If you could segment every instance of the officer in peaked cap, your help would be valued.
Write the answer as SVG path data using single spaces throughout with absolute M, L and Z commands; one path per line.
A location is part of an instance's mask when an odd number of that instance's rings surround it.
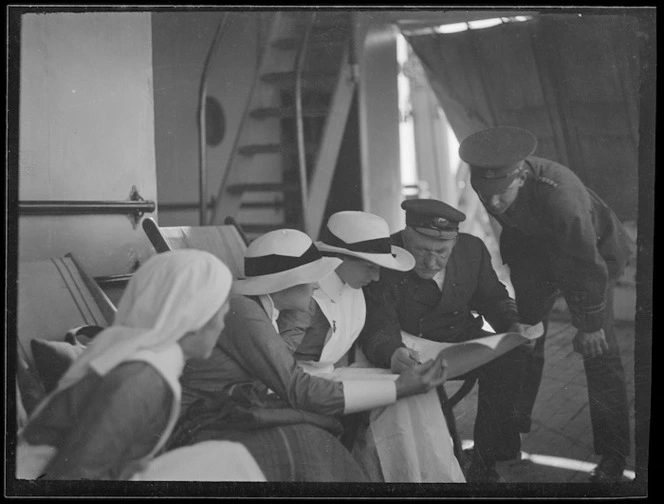
M 517 127 L 498 127 L 480 131 L 468 137 L 460 144 L 459 151 L 460 158 L 470 165 L 471 173 L 471 186 L 479 193 L 483 195 L 491 195 L 501 193 L 506 190 L 521 173 L 523 160 L 532 155 L 537 146 L 537 139 L 528 131 Z
M 588 385 L 590 410 L 594 436 L 595 452 L 602 457 L 591 477 L 592 481 L 620 481 L 630 451 L 629 424 L 624 374 L 613 324 L 613 288 L 633 250 L 633 244 L 614 212 L 568 168 L 551 160 L 533 156 L 538 141 L 529 131 L 514 127 L 495 127 L 474 133 L 461 142 L 458 155 L 470 165 L 472 186 L 488 211 L 502 226 L 500 249 L 503 262 L 508 264 L 519 312 L 524 322 L 532 324 L 542 321 L 548 326 L 548 317 L 558 294 L 563 293 L 572 317 L 572 324 L 578 329 L 573 341 L 574 349 L 583 355 Z M 545 338 L 540 338 L 534 347 L 518 403 L 522 432 L 529 432 L 531 415 L 542 374 Z
M 401 339 L 401 330 L 428 339 L 440 342 L 459 342 L 484 336 L 482 317 L 476 317 L 470 312 L 477 311 L 499 332 L 522 330 L 516 305 L 492 268 L 490 254 L 480 238 L 459 231 L 459 224 L 467 218 L 462 212 L 443 202 L 431 199 L 404 200 L 402 207 L 406 213 L 406 228 L 391 236 L 392 244 L 407 249 L 415 258 L 415 268 L 406 272 L 383 270 L 379 279 L 364 288 L 367 311 L 365 323 L 359 342 L 364 354 L 374 366 L 388 368 L 400 372 L 416 363 L 419 357 L 415 352 L 406 348 Z M 514 400 L 524 370 L 526 354 L 522 349 L 516 348 L 477 370 L 480 391 L 477 418 L 474 428 L 475 453 L 466 476 L 469 481 L 501 481 L 495 469 L 495 460 L 515 458 L 520 452 L 520 435 L 512 414 L 515 407 Z M 454 419 L 450 406 L 443 408 L 451 431 L 455 430 Z M 461 459 L 463 455 L 457 436 L 456 451 Z
M 421 234 L 434 238 L 445 240 L 455 239 L 458 234 L 459 223 L 464 221 L 466 217 L 464 213 L 441 201 L 433 199 L 413 199 L 404 201 L 401 206 L 406 212 L 406 225 Z

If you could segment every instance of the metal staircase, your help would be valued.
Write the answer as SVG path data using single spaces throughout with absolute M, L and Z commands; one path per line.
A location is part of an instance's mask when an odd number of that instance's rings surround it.
M 275 13 L 268 33 L 242 121 L 218 191 L 208 224 L 219 225 L 228 217 L 236 218 L 250 239 L 273 229 L 288 227 L 303 230 L 316 239 L 321 224 L 339 150 L 355 88 L 352 60 L 352 12 L 318 12 L 294 11 Z

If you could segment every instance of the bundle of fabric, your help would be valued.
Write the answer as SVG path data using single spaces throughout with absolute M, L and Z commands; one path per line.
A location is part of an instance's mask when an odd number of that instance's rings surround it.
M 218 392 L 206 399 L 200 398 L 192 404 L 180 418 L 167 446 L 167 450 L 180 450 L 187 446 L 214 440 L 223 440 L 241 443 L 258 463 L 267 481 L 299 481 L 303 482 L 334 481 L 362 482 L 368 480 L 366 474 L 339 441 L 343 428 L 341 422 L 334 417 L 294 408 L 269 390 L 259 381 L 238 384 Z

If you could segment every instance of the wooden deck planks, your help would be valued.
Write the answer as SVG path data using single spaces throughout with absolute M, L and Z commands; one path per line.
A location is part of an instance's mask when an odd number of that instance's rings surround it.
M 585 374 L 582 357 L 572 350 L 572 339 L 577 330 L 566 321 L 551 321 L 545 349 L 545 366 L 541 385 L 533 413 L 533 426 L 531 432 L 522 436 L 522 451 L 528 454 L 561 457 L 560 463 L 565 464 L 569 458 L 573 466 L 576 461 L 594 464 L 600 459 L 594 453 Z M 530 460 L 500 462 L 496 467 L 507 482 L 565 482 L 587 482 L 588 473 L 578 469 L 535 463 Z M 634 440 L 634 324 L 619 324 L 616 329 L 621 349 L 621 356 L 626 375 L 627 390 L 630 407 L 630 429 Z M 463 440 L 472 440 L 477 400 L 477 386 L 473 391 L 456 406 L 455 411 L 459 433 Z M 634 469 L 634 447 L 628 461 L 627 469 Z M 451 395 L 461 383 L 449 382 L 448 391 Z M 556 464 L 556 458 L 547 462 Z

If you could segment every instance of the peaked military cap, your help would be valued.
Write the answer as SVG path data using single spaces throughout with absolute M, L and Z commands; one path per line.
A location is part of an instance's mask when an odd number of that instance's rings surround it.
M 441 201 L 433 199 L 410 199 L 403 202 L 401 206 L 406 212 L 406 225 L 420 233 L 431 237 L 446 240 L 453 239 L 457 236 L 458 232 L 459 223 L 466 219 L 466 214 Z
M 501 126 L 487 129 L 477 132 L 465 138 L 461 143 L 459 149 L 459 157 L 470 166 L 471 174 L 471 185 L 478 192 L 486 195 L 501 193 L 507 189 L 512 182 L 520 174 L 520 162 L 533 153 L 537 146 L 537 140 L 529 131 L 516 127 Z

